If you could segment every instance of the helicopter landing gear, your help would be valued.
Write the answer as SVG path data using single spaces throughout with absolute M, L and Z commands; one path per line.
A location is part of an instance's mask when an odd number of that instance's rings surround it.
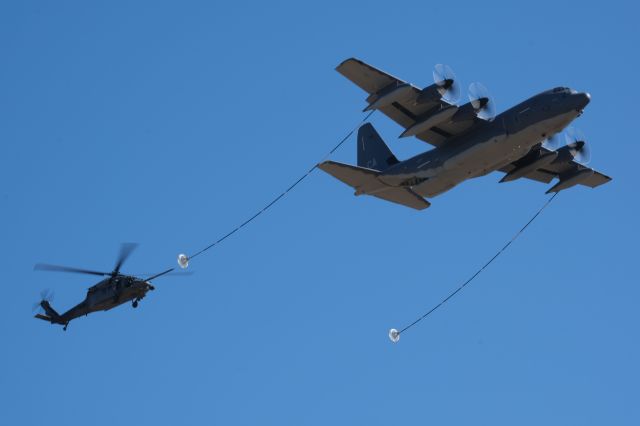
M 138 299 L 134 299 L 136 300 L 133 300 L 132 305 L 133 308 L 137 308 L 138 304 Z

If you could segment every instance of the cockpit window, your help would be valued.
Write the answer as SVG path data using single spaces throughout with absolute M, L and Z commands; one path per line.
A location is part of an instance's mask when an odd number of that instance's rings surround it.
M 553 91 L 554 93 L 569 92 L 569 89 L 565 87 L 557 87 L 553 89 Z

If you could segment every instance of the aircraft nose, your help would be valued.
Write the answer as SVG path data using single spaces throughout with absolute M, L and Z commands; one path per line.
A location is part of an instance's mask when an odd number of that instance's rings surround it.
M 582 110 L 583 109 L 588 105 L 591 99 L 591 95 L 589 93 L 585 92 L 583 93 L 579 93 L 575 95 L 577 97 L 576 100 L 579 106 L 578 109 Z

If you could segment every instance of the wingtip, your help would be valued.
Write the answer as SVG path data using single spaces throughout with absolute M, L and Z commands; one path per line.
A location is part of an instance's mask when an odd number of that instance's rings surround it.
M 355 61 L 356 62 L 361 62 L 361 61 L 354 57 L 350 57 L 344 60 L 337 66 L 335 68 L 336 71 L 339 71 L 340 68 L 347 63 Z
M 324 171 L 324 166 L 330 162 L 328 161 L 323 161 L 319 163 L 315 166 L 319 169 Z

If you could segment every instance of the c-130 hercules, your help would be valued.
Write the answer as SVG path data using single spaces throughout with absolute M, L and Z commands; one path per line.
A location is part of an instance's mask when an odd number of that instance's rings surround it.
M 367 123 L 358 130 L 357 166 L 330 161 L 323 162 L 318 167 L 355 189 L 355 195 L 370 195 L 420 210 L 431 206 L 423 197 L 433 197 L 449 190 L 463 181 L 497 171 L 506 173 L 501 183 L 524 177 L 546 183 L 557 177 L 559 181 L 546 192 L 560 192 L 579 183 L 594 188 L 612 179 L 586 166 L 588 154 L 587 147 L 581 137 L 569 137 L 566 145 L 558 149 L 552 146 L 556 135 L 580 115 L 590 100 L 590 95 L 564 87 L 558 87 L 538 94 L 494 117 L 493 102 L 482 85 L 475 83 L 470 86 L 469 93 L 470 102 L 460 106 L 454 105 L 459 89 L 451 68 L 437 64 L 434 73 L 434 84 L 422 89 L 400 80 L 357 59 L 351 57 L 335 69 L 368 93 L 366 110 L 379 110 L 406 129 L 399 137 L 414 136 L 435 146 L 435 148 L 404 161 L 398 161 L 372 126 Z

